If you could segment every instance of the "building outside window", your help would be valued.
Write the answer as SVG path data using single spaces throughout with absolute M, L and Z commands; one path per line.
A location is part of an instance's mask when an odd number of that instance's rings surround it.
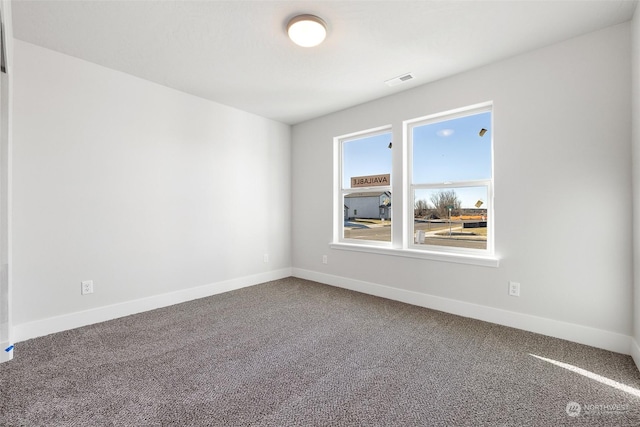
M 340 195 L 341 203 L 344 213 L 344 219 L 338 231 L 339 241 L 356 241 L 360 243 L 379 244 L 390 244 L 392 240 L 391 231 L 391 177 L 392 161 L 390 145 L 392 136 L 389 127 L 355 134 L 339 138 L 338 143 L 340 154 Z

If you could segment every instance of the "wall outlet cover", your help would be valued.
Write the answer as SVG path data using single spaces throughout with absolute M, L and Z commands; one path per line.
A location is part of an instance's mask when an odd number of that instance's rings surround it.
M 520 283 L 510 281 L 509 284 L 509 295 L 519 297 L 520 295 Z
M 91 280 L 87 280 L 89 281 L 82 281 L 81 284 L 81 294 L 84 295 L 93 293 L 93 281 Z

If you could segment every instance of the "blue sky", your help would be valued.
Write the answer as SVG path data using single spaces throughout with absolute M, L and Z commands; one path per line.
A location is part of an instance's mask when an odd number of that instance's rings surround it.
M 350 181 L 351 177 L 385 174 L 391 174 L 392 164 L 392 150 L 387 147 L 392 140 L 392 133 L 388 132 L 380 135 L 358 139 L 344 143 L 343 147 L 343 168 L 344 172 L 343 181 L 343 188 L 350 188 Z
M 413 183 L 436 183 L 487 179 L 491 177 L 491 113 L 487 112 L 446 121 L 414 127 L 413 132 Z M 479 137 L 479 131 L 483 128 L 488 130 L 483 137 Z
M 413 127 L 413 182 L 427 184 L 485 179 L 491 178 L 491 112 L 484 112 L 479 114 Z M 392 163 L 392 150 L 387 147 L 392 140 L 392 133 L 388 133 L 359 139 L 344 143 L 343 147 L 343 188 L 350 188 L 350 177 L 391 173 Z M 486 190 L 482 188 L 456 188 L 456 193 L 462 201 L 462 207 L 472 207 L 479 199 L 485 203 L 482 207 L 486 208 Z M 432 190 L 418 190 L 415 198 L 428 200 Z M 479 130 L 488 129 L 484 136 L 480 137 Z
M 491 112 L 482 113 L 450 120 L 414 127 L 413 132 L 413 183 L 418 184 L 426 184 L 491 179 Z M 473 208 L 479 199 L 483 202 L 481 208 L 487 208 L 487 192 L 485 187 L 467 187 L 454 189 L 464 208 Z M 434 190 L 416 190 L 415 200 L 423 199 L 429 201 Z M 478 135 L 481 129 L 487 129 L 483 136 Z

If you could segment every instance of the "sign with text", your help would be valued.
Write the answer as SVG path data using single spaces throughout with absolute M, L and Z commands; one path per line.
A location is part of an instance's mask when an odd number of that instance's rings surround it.
M 384 174 L 380 175 L 375 175 L 356 177 L 351 177 L 351 188 L 364 187 L 382 186 L 386 186 L 390 185 L 390 174 Z

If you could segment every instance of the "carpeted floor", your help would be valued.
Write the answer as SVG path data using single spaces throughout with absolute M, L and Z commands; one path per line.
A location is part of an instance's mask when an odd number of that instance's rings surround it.
M 558 426 L 567 425 L 640 426 L 640 375 L 630 357 L 561 340 L 339 289 L 300 279 L 289 278 L 16 344 L 14 361 L 0 365 L 0 426 L 110 425 L 309 426 Z

